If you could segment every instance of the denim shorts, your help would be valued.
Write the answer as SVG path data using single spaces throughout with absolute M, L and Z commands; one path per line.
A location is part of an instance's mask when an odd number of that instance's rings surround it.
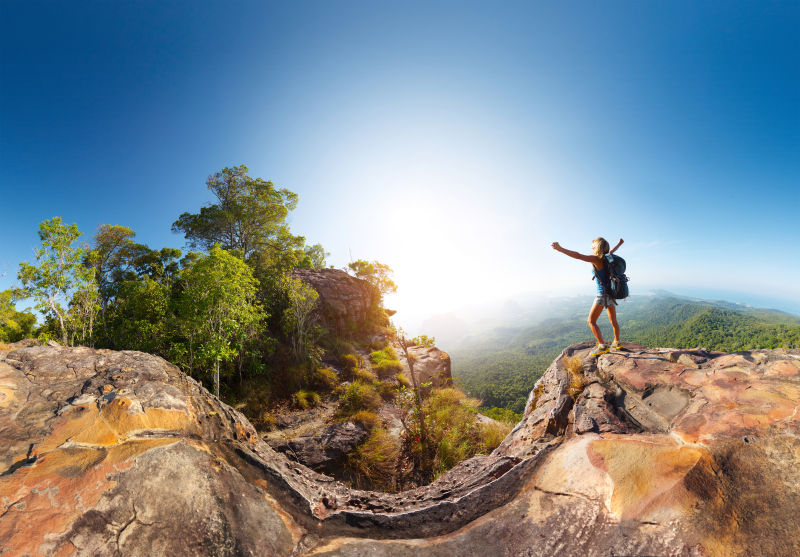
M 594 303 L 603 307 L 617 306 L 616 300 L 609 295 L 605 294 L 598 294 L 595 299 Z

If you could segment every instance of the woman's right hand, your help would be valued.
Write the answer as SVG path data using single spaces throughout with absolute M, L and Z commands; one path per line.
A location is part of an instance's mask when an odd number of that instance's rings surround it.
M 557 242 L 553 242 L 551 245 L 553 249 L 559 251 L 561 248 L 560 244 Z

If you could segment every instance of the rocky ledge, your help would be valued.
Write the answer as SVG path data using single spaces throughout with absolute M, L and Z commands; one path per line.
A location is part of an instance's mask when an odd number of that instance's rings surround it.
M 651 349 L 626 343 L 625 351 L 590 358 L 590 344 L 569 346 L 551 365 L 531 393 L 524 418 L 493 454 L 467 460 L 429 486 L 396 495 L 354 490 L 291 461 L 265 444 L 247 420 L 164 360 L 142 353 L 54 347 L 24 347 L 0 353 L 0 551 L 3 555 L 415 555 L 800 555 L 796 514 L 800 504 L 800 351 L 763 350 L 730 354 L 698 350 Z

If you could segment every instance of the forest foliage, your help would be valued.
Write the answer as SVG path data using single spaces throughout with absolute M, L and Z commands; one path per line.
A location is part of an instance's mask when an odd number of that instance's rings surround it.
M 235 399 L 246 382 L 256 380 L 267 399 L 290 396 L 299 389 L 320 384 L 319 363 L 324 351 L 323 330 L 313 313 L 319 295 L 312 287 L 292 277 L 294 269 L 325 268 L 327 254 L 320 244 L 309 245 L 304 237 L 292 233 L 286 218 L 297 205 L 297 195 L 268 181 L 250 177 L 246 165 L 225 168 L 209 176 L 206 184 L 215 201 L 194 212 L 183 212 L 171 228 L 184 236 L 188 247 L 199 250 L 186 253 L 171 247 L 154 248 L 137 242 L 135 231 L 123 225 L 102 224 L 87 242 L 76 226 L 56 217 L 39 224 L 40 245 L 33 261 L 20 263 L 18 275 L 19 287 L 0 293 L 0 340 L 15 341 L 34 334 L 42 340 L 54 339 L 66 345 L 84 345 L 102 348 L 139 350 L 160 355 L 201 380 L 213 385 L 225 397 Z M 390 267 L 374 262 L 352 270 L 379 288 L 392 287 Z M 16 302 L 30 297 L 45 321 L 38 327 L 32 311 L 17 311 Z

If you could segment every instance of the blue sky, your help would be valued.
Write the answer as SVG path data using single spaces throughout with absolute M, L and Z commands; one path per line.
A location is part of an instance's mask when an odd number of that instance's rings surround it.
M 229 2 L 4 2 L 0 4 L 0 185 L 4 209 L 0 225 L 0 289 L 13 282 L 19 261 L 31 260 L 39 221 L 58 215 L 78 225 L 88 239 L 100 223 L 127 225 L 150 247 L 183 246 L 183 238 L 169 231 L 177 216 L 210 201 L 204 178 L 225 166 L 247 163 L 252 173 L 298 193 L 301 199 L 291 218 L 293 230 L 331 251 L 330 262 L 341 267 L 352 258 L 376 259 L 393 266 L 401 290 L 388 302 L 399 309 L 397 321 L 411 323 L 429 314 L 526 291 L 591 294 L 588 266 L 551 251 L 551 241 L 585 252 L 596 235 L 627 240 L 620 254 L 627 258 L 633 289 L 661 288 L 689 295 L 724 291 L 732 301 L 756 301 L 800 313 L 800 263 L 797 226 L 800 191 L 800 10 L 798 2 Z

